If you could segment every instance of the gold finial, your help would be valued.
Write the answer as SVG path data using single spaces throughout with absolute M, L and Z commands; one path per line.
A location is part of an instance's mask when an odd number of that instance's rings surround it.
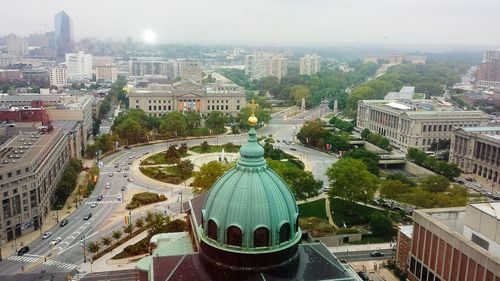
M 256 100 L 252 99 L 252 113 L 250 117 L 248 119 L 248 124 L 251 126 L 255 126 L 257 124 L 258 120 L 255 116 L 255 101 Z

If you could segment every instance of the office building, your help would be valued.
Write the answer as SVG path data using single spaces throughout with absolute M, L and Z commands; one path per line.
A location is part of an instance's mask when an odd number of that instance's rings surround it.
M 109 81 L 113 82 L 117 80 L 117 69 L 115 66 L 109 65 L 104 65 L 106 66 L 101 66 L 95 67 L 95 72 L 96 80 L 99 81 Z
M 202 81 L 202 70 L 200 62 L 195 60 L 183 60 L 179 62 L 181 67 L 180 71 L 180 75 L 181 79 L 186 80 L 190 80 L 199 83 L 203 82 Z M 167 68 L 168 71 L 168 66 Z M 168 65 L 168 61 L 167 64 Z
M 8 137 L 7 141 L 0 146 L 0 200 L 2 204 L 0 211 L 0 240 L 9 241 L 28 233 L 39 230 L 43 225 L 54 198 L 54 192 L 58 182 L 69 159 L 68 140 L 63 133 L 63 128 L 52 126 L 33 127 L 30 122 L 28 125 L 16 134 Z M 8 128 L 4 130 L 0 127 L 0 132 L 8 134 Z
M 500 127 L 474 127 L 472 128 L 461 128 L 454 131 L 451 141 L 449 161 L 458 165 L 464 173 L 468 173 L 477 175 L 489 182 L 499 184 L 500 182 Z
M 66 64 L 68 75 L 69 80 L 77 80 L 92 79 L 92 55 L 85 53 L 81 51 L 77 53 L 70 53 L 65 55 L 66 60 Z
M 313 55 L 306 55 L 300 59 L 299 71 L 300 75 L 312 75 L 320 71 L 320 67 L 321 57 L 316 54 L 311 54 Z
M 250 76 L 253 79 L 258 79 L 269 76 L 277 77 L 279 80 L 287 75 L 287 61 L 289 60 L 281 55 L 275 55 L 270 53 L 264 52 L 257 52 L 251 55 L 247 55 L 245 58 L 245 74 Z
M 62 64 L 49 68 L 49 74 L 50 86 L 62 87 L 68 84 L 68 73 L 66 65 Z
M 50 121 L 79 121 L 82 123 L 81 138 L 83 147 L 86 147 L 88 137 L 92 131 L 92 99 L 87 96 L 82 96 L 63 94 L 48 94 L 44 95 L 38 94 L 21 94 L 14 96 L 8 95 L 4 96 L 0 96 L 0 106 L 5 108 L 14 107 L 39 108 L 44 108 L 48 115 Z
M 202 85 L 190 80 L 184 80 L 170 84 L 159 85 L 154 83 L 145 88 L 135 88 L 127 95 L 129 100 L 129 107 L 132 108 L 142 109 L 147 114 L 151 116 L 160 116 L 173 111 L 195 110 L 206 116 L 213 111 L 219 111 L 226 115 L 231 115 L 236 116 L 242 108 L 246 106 L 246 101 L 244 92 L 240 90 L 233 90 L 228 87 L 222 88 L 215 83 L 213 84 Z
M 73 24 L 71 19 L 63 10 L 54 16 L 54 24 L 55 28 L 54 35 L 54 41 L 56 52 L 59 57 L 64 57 L 66 53 L 71 53 L 73 50 L 74 39 L 73 36 Z
M 340 262 L 322 242 L 301 244 L 302 232 L 299 226 L 299 211 L 293 195 L 285 182 L 268 167 L 264 158 L 264 150 L 258 143 L 254 127 L 259 121 L 253 116 L 247 120 L 251 128 L 248 134 L 248 141 L 240 149 L 240 157 L 236 166 L 219 178 L 209 191 L 182 204 L 182 210 L 187 211 L 187 224 L 190 231 L 182 233 L 164 233 L 153 236 L 149 241 L 153 254 L 142 258 L 137 264 L 137 277 L 139 281 L 244 280 L 333 280 L 356 281 L 361 279 L 349 265 Z
M 24 56 L 29 54 L 29 41 L 28 37 L 20 37 L 14 34 L 9 34 L 7 37 L 7 52 L 9 56 Z
M 465 207 L 415 210 L 413 214 L 414 223 L 411 240 L 411 249 L 409 257 L 408 280 L 413 281 L 420 280 L 443 281 L 471 280 L 478 281 L 495 281 L 500 280 L 500 202 L 492 202 L 490 203 L 479 203 L 469 204 Z
M 441 140 L 450 140 L 455 129 L 466 127 L 479 127 L 488 125 L 489 117 L 481 111 L 465 111 L 457 110 L 450 104 L 446 102 L 437 100 L 363 100 L 358 102 L 357 121 L 357 126 L 361 129 L 368 129 L 387 138 L 394 147 L 406 150 L 411 147 L 418 148 L 422 150 L 426 150 L 430 149 L 432 143 Z

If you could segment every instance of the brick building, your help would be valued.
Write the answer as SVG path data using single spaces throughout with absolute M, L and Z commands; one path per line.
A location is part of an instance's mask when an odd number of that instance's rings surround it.
M 12 108 L 8 109 L 0 109 L 0 121 L 5 121 L 9 123 L 26 122 L 40 122 L 44 125 L 47 125 L 49 122 L 49 116 L 44 108 Z
M 413 225 L 406 225 L 402 226 L 399 226 L 399 229 L 397 239 L 396 263 L 396 265 L 401 271 L 406 273 L 409 266 L 409 259 L 410 261 L 409 255 L 411 250 L 411 246 L 413 231 Z

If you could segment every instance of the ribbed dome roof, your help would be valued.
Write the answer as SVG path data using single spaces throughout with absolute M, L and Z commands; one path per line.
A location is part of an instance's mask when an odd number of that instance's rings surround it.
M 300 238 L 300 232 L 298 228 L 298 209 L 294 197 L 286 183 L 273 171 L 268 167 L 264 158 L 264 148 L 257 143 L 256 130 L 252 127 L 249 133 L 248 141 L 240 150 L 241 157 L 238 162 L 236 167 L 224 174 L 213 186 L 210 190 L 202 210 L 203 224 L 200 235 L 204 242 L 219 249 L 234 252 L 271 252 L 283 250 L 297 243 Z

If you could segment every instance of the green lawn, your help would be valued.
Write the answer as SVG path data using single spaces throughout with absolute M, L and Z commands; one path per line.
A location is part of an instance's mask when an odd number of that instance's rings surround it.
M 177 184 L 178 184 L 184 181 L 184 179 L 178 175 L 178 171 L 177 167 L 173 166 L 170 166 L 166 167 L 140 167 L 140 171 L 147 176 L 156 180 L 168 183 Z
M 347 204 L 347 201 L 337 198 L 333 198 L 330 202 L 331 209 L 333 212 L 333 217 L 334 223 L 340 227 L 342 227 L 345 223 L 348 228 L 355 225 L 362 225 L 369 224 L 371 217 L 372 213 L 377 212 L 381 213 L 385 216 L 389 216 L 393 221 L 398 222 L 401 220 L 401 216 L 399 213 L 385 210 L 379 210 L 371 207 L 358 204 L 354 203 L 351 207 Z M 348 210 L 351 209 L 351 212 Z
M 299 217 L 304 218 L 312 217 L 316 217 L 322 219 L 327 219 L 325 205 L 325 200 L 327 199 L 322 199 L 314 201 L 313 201 L 301 204 L 298 205 L 299 211 Z
M 211 145 L 208 147 L 208 151 L 203 151 L 201 146 L 194 146 L 189 149 L 193 151 L 193 152 L 200 153 L 213 153 L 222 152 L 223 147 L 224 149 L 224 151 L 228 153 L 234 153 L 239 152 L 240 146 L 238 145 L 231 145 L 229 146 L 225 145 L 213 146 L 215 145 Z
M 150 156 L 144 160 L 142 161 L 140 165 L 150 165 L 167 164 L 171 164 L 167 161 L 166 154 L 162 152 L 163 153 L 158 153 Z

